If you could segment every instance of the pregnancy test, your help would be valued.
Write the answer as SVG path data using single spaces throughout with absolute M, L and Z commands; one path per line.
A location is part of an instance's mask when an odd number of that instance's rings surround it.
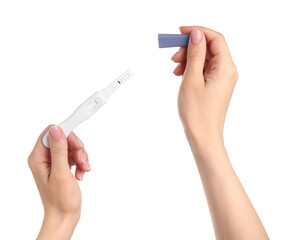
M 188 46 L 189 38 L 190 38 L 190 34 L 158 34 L 159 49 L 160 48 L 178 47 L 184 46 Z
M 72 132 L 74 128 L 82 122 L 89 118 L 99 109 L 105 104 L 114 91 L 118 89 L 122 85 L 134 75 L 132 71 L 129 69 L 121 75 L 107 87 L 101 90 L 96 92 L 80 105 L 78 107 L 66 120 L 57 125 L 62 128 L 66 137 Z M 45 147 L 49 148 L 48 131 L 44 136 L 42 142 Z

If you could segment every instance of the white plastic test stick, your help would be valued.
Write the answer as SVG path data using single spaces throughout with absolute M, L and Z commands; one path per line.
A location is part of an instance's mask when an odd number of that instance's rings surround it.
M 96 92 L 85 101 L 74 111 L 72 115 L 62 122 L 57 125 L 63 129 L 64 133 L 67 137 L 76 126 L 90 117 L 107 102 L 108 98 L 112 95 L 112 93 L 116 90 L 129 79 L 135 74 L 129 69 L 121 75 L 107 87 L 100 91 Z M 43 143 L 45 147 L 49 148 L 48 131 L 43 138 Z

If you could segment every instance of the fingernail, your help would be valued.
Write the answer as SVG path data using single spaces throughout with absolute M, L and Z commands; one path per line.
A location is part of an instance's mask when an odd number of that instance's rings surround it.
M 84 172 L 80 172 L 78 175 L 77 173 L 78 177 L 77 175 L 78 180 L 82 181 L 83 180 Z
M 201 42 L 202 38 L 202 35 L 200 30 L 196 29 L 192 31 L 191 36 L 191 41 L 193 44 L 197 44 Z
M 87 160 L 86 161 L 86 156 L 83 150 L 80 154 L 81 159 L 82 163 L 82 164 L 86 164 Z
M 79 155 L 81 155 L 81 159 L 82 163 L 85 167 L 87 170 L 88 171 L 92 170 L 91 169 L 89 162 L 86 157 L 86 155 L 84 151 Z
M 49 130 L 49 132 L 52 138 L 57 140 L 61 138 L 62 134 L 60 128 L 56 126 L 52 126 Z
M 88 171 L 91 171 L 91 167 L 90 166 L 89 161 L 86 162 L 86 167 Z

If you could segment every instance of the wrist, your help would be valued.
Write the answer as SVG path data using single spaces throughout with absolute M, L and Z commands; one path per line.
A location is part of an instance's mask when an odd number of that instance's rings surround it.
M 184 130 L 186 136 L 191 148 L 193 153 L 196 157 L 201 156 L 208 154 L 209 154 L 216 149 L 219 148 L 219 149 L 224 148 L 224 144 L 223 129 L 222 131 L 213 129 L 203 129 L 202 131 L 195 129 L 189 129 L 185 127 Z
M 209 127 L 189 128 L 191 127 L 184 126 L 184 131 L 188 141 L 194 141 L 197 145 L 201 146 L 206 145 L 220 144 L 224 144 L 223 129 L 216 128 L 212 127 L 211 128 Z
M 59 240 L 70 239 L 80 218 L 80 214 L 64 214 L 53 212 L 45 212 L 45 213 L 41 229 L 37 239 L 40 240 L 55 239 Z

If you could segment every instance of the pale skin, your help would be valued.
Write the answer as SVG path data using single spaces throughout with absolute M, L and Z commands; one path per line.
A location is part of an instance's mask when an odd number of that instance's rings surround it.
M 216 239 L 231 240 L 238 239 L 243 240 L 262 239 L 269 239 L 267 234 L 255 210 L 242 186 L 231 165 L 224 145 L 223 134 L 224 123 L 229 103 L 238 78 L 238 73 L 223 35 L 207 28 L 194 26 L 192 27 L 180 27 L 181 33 L 191 33 L 188 49 L 182 48 L 171 59 L 179 64 L 173 73 L 178 76 L 184 76 L 180 88 L 178 102 L 179 115 L 184 127 L 185 132 L 196 162 L 200 175 L 206 196 L 215 232 Z
M 70 239 L 79 220 L 81 211 L 81 200 L 82 202 L 81 192 L 77 180 L 82 181 L 85 172 L 90 171 L 90 167 L 87 154 L 81 141 L 73 132 L 66 138 L 62 130 L 54 125 L 45 129 L 38 139 L 34 148 L 28 159 L 28 163 L 33 174 L 44 208 L 44 217 L 41 229 L 37 239 L 40 240 L 54 239 L 59 240 Z M 44 147 L 42 143 L 42 139 L 44 135 L 49 130 L 49 136 L 50 150 Z M 76 165 L 75 177 L 70 170 L 72 165 Z
M 216 238 L 220 240 L 262 240 L 269 239 L 267 234 L 254 208 L 233 169 L 224 146 L 223 129 L 229 103 L 238 78 L 238 73 L 223 35 L 210 29 L 198 26 L 180 27 L 181 33 L 191 34 L 188 47 L 182 47 L 171 59 L 178 64 L 173 74 L 182 77 L 178 100 L 178 107 L 180 118 L 198 168 L 210 211 Z M 41 140 L 47 129 L 41 134 L 28 160 L 31 169 L 43 203 L 45 213 L 43 223 L 37 239 L 70 239 L 79 219 L 81 208 L 81 194 L 77 180 L 82 180 L 83 174 L 90 170 L 88 159 L 82 143 L 72 132 L 67 140 L 61 129 L 52 126 L 49 133 L 50 151 L 42 145 Z M 75 176 L 69 171 L 72 165 L 77 165 Z

